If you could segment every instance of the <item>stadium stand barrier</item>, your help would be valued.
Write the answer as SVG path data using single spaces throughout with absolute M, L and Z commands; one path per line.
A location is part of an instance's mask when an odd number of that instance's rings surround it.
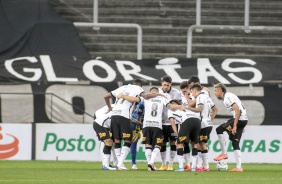
M 93 23 L 83 22 L 74 22 L 74 25 L 78 27 L 91 27 L 95 28 L 104 27 L 123 28 L 136 28 L 137 30 L 137 59 L 140 60 L 142 59 L 142 29 L 140 25 L 139 24 L 131 23 L 125 24 L 127 23 L 98 23 L 98 0 L 93 0 Z

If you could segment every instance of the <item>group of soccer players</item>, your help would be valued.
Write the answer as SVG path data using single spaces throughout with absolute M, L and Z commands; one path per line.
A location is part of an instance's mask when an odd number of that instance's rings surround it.
M 134 80 L 132 84 L 122 86 L 113 91 L 109 92 L 105 96 L 106 107 L 99 110 L 100 114 L 96 112 L 96 119 L 94 120 L 93 127 L 98 137 L 104 144 L 102 151 L 102 169 L 107 170 L 127 170 L 124 164 L 124 162 L 129 152 L 131 152 L 132 158 L 132 169 L 137 169 L 136 160 L 136 147 L 140 131 L 142 128 L 142 144 L 145 144 L 145 154 L 148 164 L 148 170 L 154 171 L 159 170 L 173 170 L 173 164 L 175 156 L 177 155 L 178 167 L 175 171 L 182 171 L 187 170 L 201 172 L 210 171 L 209 164 L 207 142 L 213 127 L 212 120 L 216 117 L 217 109 L 210 96 L 209 90 L 201 85 L 198 76 L 191 76 L 188 81 L 183 81 L 180 85 L 180 90 L 172 87 L 172 78 L 168 75 L 161 77 L 161 87 L 152 87 L 147 94 L 142 88 L 142 81 L 139 79 Z M 239 145 L 243 130 L 246 125 L 248 120 L 245 108 L 238 97 L 235 94 L 228 92 L 224 84 L 219 83 L 214 86 L 216 98 L 223 100 L 224 105 L 232 112 L 233 116 L 231 119 L 219 126 L 216 130 L 222 151 L 222 153 L 213 160 L 218 161 L 228 158 L 223 132 L 225 131 L 229 134 L 229 138 L 232 142 L 236 163 L 236 167 L 229 171 L 238 172 L 242 172 L 241 159 L 241 153 Z M 158 170 L 154 163 L 159 154 L 161 155 L 162 165 Z M 167 167 L 166 152 L 166 146 L 169 141 L 170 147 L 170 156 Z M 110 165 L 110 159 L 112 153 L 114 160 L 113 166 Z M 111 105 L 110 98 L 116 97 L 115 103 Z M 121 146 L 121 140 L 125 141 Z M 132 113 L 136 107 L 135 114 Z M 190 154 L 190 144 L 192 149 Z

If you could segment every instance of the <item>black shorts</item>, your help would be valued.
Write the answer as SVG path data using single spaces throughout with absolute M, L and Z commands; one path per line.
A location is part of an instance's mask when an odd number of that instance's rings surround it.
M 163 141 L 166 142 L 172 141 L 176 141 L 177 136 L 175 134 L 173 130 L 171 125 L 163 125 L 162 127 L 163 137 Z
M 143 131 L 142 144 L 157 145 L 161 146 L 163 142 L 163 133 L 161 129 L 156 127 L 145 127 L 144 129 L 143 127 L 142 133 Z
M 233 141 L 234 140 L 240 141 L 243 131 L 248 122 L 248 120 L 239 120 L 237 124 L 237 130 L 235 135 L 232 134 L 232 130 L 234 123 L 234 118 L 229 119 L 226 123 L 221 124 L 219 127 L 221 127 L 227 132 L 229 136 L 229 140 Z
M 207 126 L 209 127 L 202 128 L 200 132 L 200 138 L 199 136 L 200 142 L 202 142 L 207 143 L 210 138 L 210 134 L 212 130 L 213 127 L 211 126 Z
M 132 135 L 133 133 L 131 127 L 130 119 L 128 119 L 122 116 L 112 116 L 111 119 L 111 128 L 110 130 L 112 134 L 113 139 L 122 140 L 122 139 L 127 140 L 132 140 Z
M 181 125 L 181 127 L 178 133 L 177 143 L 181 143 L 182 144 L 190 140 L 191 142 L 198 143 L 199 141 L 199 136 L 201 128 L 201 123 L 200 119 L 196 118 L 187 118 Z
M 98 140 L 102 141 L 108 139 L 112 138 L 110 136 L 109 129 L 106 128 L 100 125 L 94 121 L 93 126 L 94 129 L 98 137 Z

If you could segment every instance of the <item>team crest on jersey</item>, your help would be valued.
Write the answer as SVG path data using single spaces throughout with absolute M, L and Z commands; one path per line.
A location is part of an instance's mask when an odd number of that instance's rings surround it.
M 100 134 L 99 132 L 99 137 L 102 138 L 106 136 L 106 133 L 105 132 L 101 132 Z
M 143 136 L 142 141 L 146 141 L 146 137 L 144 137 Z
M 121 137 L 126 138 L 130 138 L 131 134 L 129 134 L 123 133 L 123 136 Z
M 187 138 L 187 136 L 182 136 L 178 138 L 180 143 L 181 142 L 182 142 L 186 140 Z
M 159 144 L 163 143 L 163 139 L 161 138 L 157 138 L 157 144 Z

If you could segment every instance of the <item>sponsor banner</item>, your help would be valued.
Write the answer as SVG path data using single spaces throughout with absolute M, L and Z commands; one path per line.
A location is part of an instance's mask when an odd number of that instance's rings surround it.
M 97 138 L 93 129 L 92 125 L 88 124 L 88 125 L 42 124 L 37 124 L 36 133 L 36 160 L 66 160 L 101 161 L 101 158 L 99 150 L 99 145 L 100 143 Z M 242 163 L 282 163 L 281 153 L 282 154 L 280 131 L 282 131 L 282 126 L 257 126 L 247 125 L 243 134 L 240 144 L 242 155 Z M 208 144 L 209 148 L 209 161 L 212 162 L 214 157 L 221 153 L 220 147 L 215 130 L 216 126 L 214 126 L 211 136 L 211 140 Z M 137 161 L 146 161 L 145 154 L 145 146 L 141 144 L 139 139 L 137 147 Z M 229 157 L 226 161 L 231 163 L 235 162 L 233 149 L 226 133 L 224 133 L 226 138 L 227 150 Z M 169 158 L 169 145 L 167 148 L 167 158 Z M 126 161 L 130 161 L 130 152 L 127 157 Z M 161 161 L 160 157 L 159 155 L 157 162 Z M 176 157 L 174 162 L 177 162 Z
M 95 133 L 92 125 L 88 124 L 84 125 L 78 124 L 71 124 L 67 125 L 63 124 L 47 124 L 44 123 L 40 124 L 36 124 L 36 160 L 69 160 L 92 161 L 100 161 L 101 157 L 99 151 L 99 142 Z
M 0 124 L 0 160 L 31 160 L 32 144 L 32 135 L 31 131 L 32 127 L 31 124 Z

